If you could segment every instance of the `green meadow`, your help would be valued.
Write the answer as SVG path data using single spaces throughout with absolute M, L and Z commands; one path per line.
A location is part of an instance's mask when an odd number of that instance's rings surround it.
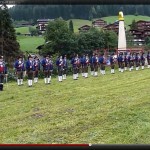
M 0 116 L 1 120 L 0 127 L 0 143 L 60 143 L 58 144 L 67 143 L 75 143 L 110 144 L 149 144 L 150 134 L 150 79 L 150 69 L 141 70 L 137 71 L 133 70 L 132 72 L 127 71 L 121 74 L 117 69 L 116 73 L 112 75 L 109 68 L 104 76 L 100 75 L 97 77 L 88 76 L 90 77 L 86 79 L 80 76 L 79 80 L 73 81 L 72 76 L 68 76 L 66 80 L 61 83 L 59 83 L 56 77 L 52 76 L 52 80 L 51 84 L 47 85 L 44 84 L 44 79 L 39 79 L 39 82 L 31 87 L 27 87 L 27 80 L 25 80 L 23 86 L 18 86 L 15 81 L 8 82 L 8 84 L 4 84 L 4 90 L 0 96 Z

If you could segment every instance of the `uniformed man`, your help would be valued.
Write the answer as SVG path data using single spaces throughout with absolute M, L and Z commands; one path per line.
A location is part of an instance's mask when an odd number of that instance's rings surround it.
M 0 91 L 3 91 L 4 78 L 6 77 L 7 79 L 7 68 L 6 64 L 3 59 L 3 56 L 0 56 Z
M 147 58 L 148 68 L 150 68 L 150 51 L 148 51 L 147 56 Z
M 98 72 L 99 62 L 98 54 L 95 54 L 95 56 L 93 60 L 94 66 L 94 75 L 95 77 L 98 76 Z
M 103 53 L 99 58 L 100 68 L 102 76 L 103 75 L 105 75 L 105 69 L 106 59 Z
M 32 87 L 33 83 L 32 84 L 33 79 L 34 65 L 33 57 L 30 55 L 29 54 L 28 59 L 26 63 L 26 69 L 28 77 L 28 86 L 31 87 Z
M 84 65 L 84 77 L 87 78 L 88 78 L 88 72 L 89 60 L 88 54 L 87 53 L 83 63 Z
M 133 70 L 134 69 L 135 59 L 135 54 L 133 52 L 131 55 L 131 69 Z
M 37 83 L 38 81 L 38 77 L 40 69 L 40 61 L 38 57 L 36 55 L 34 58 L 34 83 Z
M 63 78 L 62 76 L 63 76 L 64 67 L 64 63 L 61 55 L 57 60 L 56 63 L 58 70 L 58 81 L 61 82 L 62 82 Z
M 125 53 L 124 58 L 124 66 L 125 72 L 127 69 L 128 64 L 127 53 Z
M 82 54 L 84 55 L 80 58 L 81 68 L 82 77 L 85 77 L 85 70 L 84 66 L 85 58 L 85 54 Z
M 122 59 L 121 54 L 120 52 L 119 55 L 117 59 L 118 63 L 118 70 L 121 71 L 121 63 Z
M 137 70 L 139 70 L 140 61 L 140 57 L 138 53 L 136 53 L 135 58 L 136 71 Z
M 23 78 L 25 70 L 25 64 L 22 58 L 22 56 L 20 56 L 19 55 L 18 60 L 17 59 L 14 65 L 15 70 L 17 75 L 17 82 L 18 86 L 23 85 Z
M 144 53 L 142 53 L 140 58 L 141 62 L 142 70 L 144 69 L 145 61 Z
M 94 73 L 94 62 L 95 56 L 94 52 L 91 58 L 90 56 L 89 64 L 90 63 L 91 74 L 93 77 Z
M 51 77 L 53 69 L 53 62 L 50 56 L 48 54 L 42 61 L 41 63 L 43 67 L 44 76 L 44 80 L 45 84 L 50 84 L 51 80 Z
M 67 56 L 65 54 L 63 61 L 63 79 L 66 80 L 67 69 L 68 69 Z
M 75 55 L 71 60 L 72 67 L 73 73 L 73 79 L 76 80 L 77 80 L 77 59 Z
M 114 74 L 115 73 L 115 69 L 113 68 L 115 68 L 115 64 L 114 53 L 112 53 L 112 55 L 110 57 L 110 62 L 111 70 L 111 74 Z
M 77 78 L 79 78 L 79 74 L 81 69 L 81 63 L 78 53 L 76 56 L 77 68 L 77 75 L 76 73 Z
M 130 52 L 127 57 L 128 61 L 129 69 L 129 71 L 132 71 L 132 65 Z

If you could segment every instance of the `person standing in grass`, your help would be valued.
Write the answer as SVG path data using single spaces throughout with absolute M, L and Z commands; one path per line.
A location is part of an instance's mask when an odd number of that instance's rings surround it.
M 40 69 L 40 61 L 38 57 L 36 55 L 34 58 L 34 83 L 37 83 L 38 81 L 38 77 Z
M 62 82 L 63 78 L 63 74 L 64 68 L 63 69 L 64 65 L 64 62 L 62 58 L 62 56 L 60 56 L 58 60 L 57 58 L 56 64 L 58 69 L 58 81 L 61 82 Z
M 94 76 L 97 77 L 98 76 L 98 72 L 99 62 L 98 54 L 95 54 L 95 56 L 93 60 L 94 70 Z
M 63 59 L 63 80 L 66 80 L 67 69 L 68 69 L 67 56 L 65 55 Z
M 128 64 L 127 53 L 125 53 L 124 58 L 124 66 L 125 72 L 127 69 Z
M 136 70 L 139 70 L 140 60 L 139 54 L 137 53 L 136 52 L 135 59 Z
M 77 56 L 76 58 L 75 54 L 71 60 L 72 67 L 73 73 L 73 79 L 75 80 L 79 79 L 77 77 Z
M 33 80 L 33 76 L 34 68 L 34 62 L 32 56 L 30 56 L 32 55 L 28 56 L 28 59 L 26 63 L 26 70 L 28 77 L 28 86 L 31 87 L 32 87 L 33 82 L 32 84 Z
M 144 53 L 141 54 L 141 59 L 140 57 L 141 62 L 142 70 L 144 69 L 145 61 Z
M 88 72 L 89 60 L 88 54 L 87 53 L 85 59 L 84 64 L 84 68 L 85 72 L 84 75 L 85 73 L 84 77 L 87 78 L 88 78 Z
M 49 55 L 47 55 L 46 58 L 43 59 L 41 63 L 43 67 L 44 76 L 44 80 L 45 84 L 50 84 L 51 80 L 51 77 L 53 69 L 53 62 Z
M 16 71 L 17 77 L 17 82 L 18 86 L 23 85 L 23 75 L 25 71 L 25 66 L 24 62 L 22 58 L 22 56 L 19 56 L 17 61 L 15 62 L 14 67 Z
M 128 61 L 129 72 L 130 71 L 132 71 L 131 66 L 132 68 L 131 57 L 130 52 L 127 57 Z
M 91 75 L 94 76 L 94 64 L 95 54 L 93 53 L 92 57 L 90 57 L 89 64 L 90 62 Z
M 111 74 L 114 74 L 115 72 L 114 67 L 115 69 L 115 62 L 114 57 L 114 53 L 112 53 L 110 57 L 110 62 L 111 70 Z
M 148 68 L 150 68 L 150 51 L 148 51 L 147 56 L 147 58 Z
M 3 91 L 3 89 L 4 77 L 7 77 L 7 68 L 5 63 L 3 59 L 3 56 L 0 56 L 0 91 Z
M 105 75 L 105 69 L 106 59 L 103 53 L 99 58 L 100 68 L 102 76 L 103 75 Z

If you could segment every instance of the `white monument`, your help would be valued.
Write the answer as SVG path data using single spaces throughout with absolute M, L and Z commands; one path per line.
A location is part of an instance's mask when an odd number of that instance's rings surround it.
M 126 50 L 126 37 L 125 32 L 124 21 L 123 12 L 119 12 L 119 27 L 118 40 L 118 51 L 125 50 Z

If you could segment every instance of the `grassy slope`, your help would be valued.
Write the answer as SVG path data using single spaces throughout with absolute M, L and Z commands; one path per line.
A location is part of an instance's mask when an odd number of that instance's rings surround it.
M 18 27 L 20 28 L 15 28 L 17 34 L 17 32 L 18 32 L 22 34 L 30 33 L 29 32 L 29 27 Z M 30 26 L 33 28 L 35 28 L 35 26 Z
M 30 52 L 37 52 L 36 47 L 44 43 L 44 39 L 40 37 L 32 37 L 18 36 L 18 40 L 20 44 L 21 48 L 22 51 L 26 51 L 26 50 Z M 125 15 L 125 25 L 128 29 L 129 28 L 128 25 L 131 24 L 132 20 L 135 19 L 136 21 L 139 20 L 150 20 L 150 17 L 146 16 L 139 16 L 129 15 Z M 88 20 L 76 19 L 72 19 L 73 21 L 74 27 L 74 31 L 77 32 L 78 32 L 78 28 L 85 24 L 90 25 L 92 24 L 92 22 Z M 110 16 L 108 17 L 104 17 L 103 19 L 108 23 L 112 23 L 118 19 L 118 16 Z M 16 28 L 16 32 L 24 33 L 28 33 L 29 32 L 28 27 L 22 27 L 20 28 Z M 69 23 L 69 20 L 66 22 Z
M 33 52 L 37 52 L 39 50 L 35 49 L 38 48 L 36 47 L 43 44 L 44 42 L 44 38 L 43 37 L 33 36 L 34 37 L 28 36 L 18 36 L 17 39 L 20 45 L 20 49 L 23 51 Z
M 5 91 L 2 92 L 0 98 L 0 116 L 1 120 L 0 127 L 0 143 L 107 143 L 128 144 L 149 143 L 150 135 L 150 101 L 149 103 L 150 97 L 149 87 L 150 79 L 150 70 L 146 69 L 144 70 L 121 73 L 116 72 L 116 74 L 112 75 L 107 71 L 107 75 L 96 78 L 89 76 L 88 80 L 80 77 L 78 81 L 73 81 L 70 75 L 65 82 L 58 83 L 57 78 L 52 78 L 52 85 L 44 85 L 44 80 L 40 78 L 39 83 L 30 88 L 27 87 L 27 80 L 24 86 L 18 87 L 14 81 L 5 86 Z

